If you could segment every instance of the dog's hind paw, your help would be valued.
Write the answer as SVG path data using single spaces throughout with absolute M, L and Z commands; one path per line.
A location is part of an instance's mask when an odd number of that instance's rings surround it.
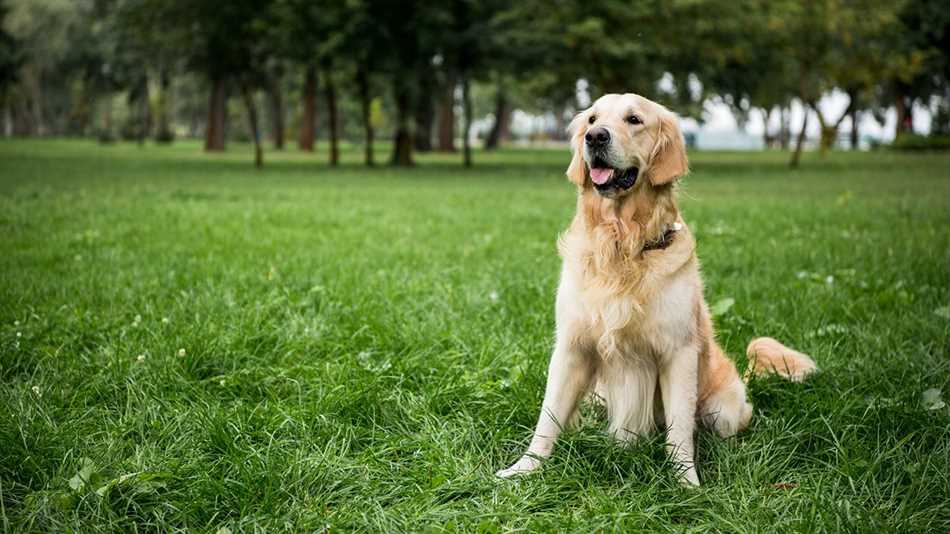
M 534 457 L 525 455 L 509 468 L 500 470 L 495 473 L 496 477 L 503 478 L 510 478 L 529 473 L 537 469 L 541 464 L 540 460 Z

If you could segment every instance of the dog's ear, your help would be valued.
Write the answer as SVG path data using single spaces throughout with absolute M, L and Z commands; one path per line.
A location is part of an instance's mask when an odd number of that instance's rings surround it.
M 658 136 L 650 158 L 649 179 L 654 186 L 667 184 L 684 175 L 688 172 L 688 164 L 684 140 L 679 128 L 675 115 L 665 110 L 659 114 L 659 125 Z
M 573 155 L 570 165 L 567 169 L 566 174 L 570 181 L 579 187 L 583 187 L 587 178 L 587 171 L 585 162 L 583 158 L 583 150 L 584 124 L 587 119 L 588 109 L 578 113 L 571 122 L 567 129 L 570 138 L 570 142 Z

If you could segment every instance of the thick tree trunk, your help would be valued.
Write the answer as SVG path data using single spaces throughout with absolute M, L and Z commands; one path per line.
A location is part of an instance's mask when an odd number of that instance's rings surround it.
M 298 139 L 298 146 L 300 150 L 310 152 L 314 151 L 316 114 L 316 72 L 314 67 L 308 66 L 305 74 L 303 92 L 303 114 Z
M 409 122 L 411 110 L 410 109 L 410 96 L 407 88 L 402 84 L 397 82 L 395 90 L 396 116 L 396 129 L 391 164 L 395 166 L 409 166 L 413 165 L 412 156 L 413 142 Z
M 441 92 L 438 105 L 438 150 L 442 152 L 455 152 L 455 147 L 454 143 L 455 137 L 455 95 L 456 81 L 454 76 L 448 78 Z
M 334 81 L 328 68 L 324 73 L 324 80 L 326 104 L 328 113 L 329 143 L 329 165 L 334 166 L 339 165 L 339 149 L 338 145 L 339 129 L 339 122 L 337 98 Z
M 282 93 L 281 88 L 281 74 L 279 70 L 272 74 L 268 89 L 268 107 L 269 111 L 272 141 L 276 150 L 283 150 L 285 145 L 285 113 Z
M 368 73 L 364 69 L 360 68 L 357 73 L 357 77 L 356 81 L 359 94 L 365 139 L 364 144 L 364 158 L 366 166 L 375 166 L 373 151 L 374 135 L 374 129 L 372 124 L 371 107 L 371 100 Z
M 423 89 L 420 93 L 415 111 L 415 126 L 414 145 L 416 150 L 422 152 L 432 151 L 432 135 L 434 120 L 434 104 L 430 90 Z
M 808 118 L 809 110 L 808 106 L 803 106 L 803 110 L 804 114 L 801 129 L 798 135 L 794 152 L 789 163 L 789 168 L 797 168 L 799 165 L 801 155 L 803 148 L 808 122 Z
M 494 123 L 485 141 L 484 146 L 485 150 L 493 150 L 497 148 L 501 142 L 507 140 L 509 136 L 509 131 L 511 111 L 510 105 L 504 89 L 499 83 L 496 96 L 494 114 L 495 118 Z
M 850 143 L 851 150 L 859 150 L 859 118 L 860 120 L 859 112 L 855 107 L 851 111 L 851 120 Z
M 263 156 L 261 144 L 261 137 L 259 131 L 257 109 L 254 100 L 253 92 L 247 83 L 243 83 L 241 87 L 243 97 L 248 117 L 248 121 L 251 137 L 254 144 L 255 154 L 255 167 L 259 169 L 263 166 Z
M 173 140 L 174 135 L 170 128 L 168 104 L 169 104 L 169 95 L 171 88 L 171 80 L 169 71 L 167 67 L 163 67 L 159 74 L 159 87 L 160 93 L 158 97 L 156 109 L 157 113 L 157 130 L 155 134 L 155 141 L 159 143 L 169 143 Z
M 463 137 L 463 162 L 465 167 L 472 167 L 471 145 L 470 138 L 472 119 L 472 108 L 470 90 L 470 84 L 468 76 L 463 76 L 462 88 L 463 94 L 463 112 L 464 116 Z
M 211 91 L 209 99 L 208 114 L 206 129 L 205 151 L 223 151 L 225 147 L 226 102 L 227 98 L 226 93 L 226 87 L 224 79 L 214 79 L 212 83 Z

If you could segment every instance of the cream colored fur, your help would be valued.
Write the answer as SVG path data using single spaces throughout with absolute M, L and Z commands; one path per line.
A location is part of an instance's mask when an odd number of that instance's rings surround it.
M 579 399 L 592 390 L 605 402 L 611 434 L 625 442 L 660 428 L 665 429 L 670 453 L 679 466 L 684 484 L 700 484 L 694 461 L 694 433 L 697 420 L 726 438 L 748 426 L 753 410 L 735 367 L 716 343 L 710 314 L 705 303 L 694 239 L 679 214 L 673 182 L 688 171 L 685 149 L 675 116 L 663 107 L 635 94 L 601 96 L 589 109 L 579 113 L 571 124 L 573 157 L 566 174 L 578 189 L 576 216 L 558 244 L 563 263 L 556 305 L 556 340 L 537 429 L 524 456 L 497 476 L 506 477 L 534 470 L 551 453 L 562 426 L 575 419 Z M 583 139 L 586 131 L 599 126 L 610 132 L 609 159 L 619 168 L 638 167 L 640 177 L 631 189 L 606 197 L 595 190 L 589 176 L 590 155 Z M 798 381 L 817 368 L 811 359 L 769 338 L 760 338 L 748 346 L 752 373 L 774 372 Z M 655 241 L 677 222 L 681 227 L 667 248 L 644 251 L 644 244 Z M 642 124 L 629 120 L 634 115 Z

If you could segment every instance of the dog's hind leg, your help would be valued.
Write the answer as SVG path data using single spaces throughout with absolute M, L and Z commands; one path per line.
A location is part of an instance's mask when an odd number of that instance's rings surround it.
M 734 363 L 725 356 L 714 340 L 709 345 L 709 356 L 705 367 L 701 373 L 698 414 L 704 426 L 714 431 L 722 437 L 729 437 L 745 429 L 751 420 L 753 407 L 747 400 L 745 383 L 740 379 Z

